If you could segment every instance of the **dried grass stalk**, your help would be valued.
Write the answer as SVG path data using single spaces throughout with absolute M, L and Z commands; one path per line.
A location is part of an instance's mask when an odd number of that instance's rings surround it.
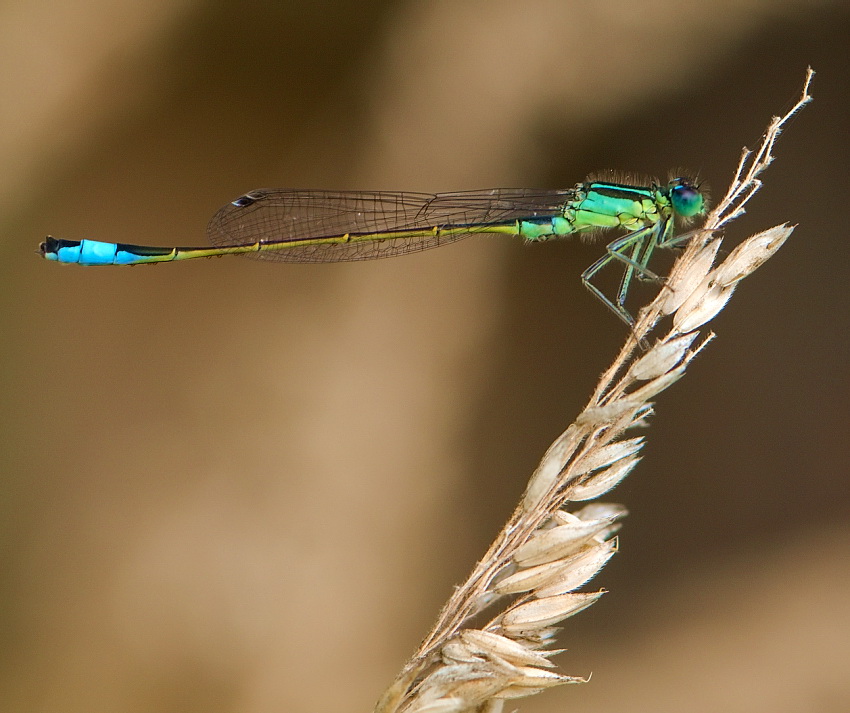
M 785 116 L 772 118 L 757 151 L 744 150 L 729 190 L 676 261 L 667 282 L 653 302 L 641 310 L 633 333 L 600 381 L 583 412 L 550 447 L 530 479 L 522 501 L 466 582 L 455 590 L 434 627 L 376 706 L 375 713 L 498 713 L 506 699 L 523 697 L 559 685 L 582 682 L 586 679 L 556 674 L 549 659 L 557 650 L 544 650 L 559 630 L 556 625 L 594 603 L 605 591 L 575 592 L 595 576 L 617 550 L 615 535 L 626 509 L 616 504 L 591 504 L 573 512 L 564 509 L 568 503 L 595 499 L 615 487 L 638 463 L 644 437 L 624 438 L 630 427 L 645 426 L 655 396 L 677 381 L 714 335 L 700 330 L 723 308 L 740 282 L 773 255 L 794 229 L 784 223 L 744 240 L 721 262 L 716 264 L 721 228 L 744 212 L 744 207 L 761 187 L 760 175 L 773 160 L 773 146 L 784 124 L 810 100 L 809 88 L 813 73 L 809 68 L 800 99 Z M 480 629 L 463 628 L 474 614 L 509 597 L 506 605 Z M 662 318 L 670 316 L 671 326 L 641 353 L 635 346 L 646 345 Z

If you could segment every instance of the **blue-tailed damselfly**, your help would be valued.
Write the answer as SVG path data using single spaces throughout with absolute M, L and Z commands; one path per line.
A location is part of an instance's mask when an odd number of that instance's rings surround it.
M 635 322 L 624 305 L 634 274 L 650 279 L 659 279 L 647 266 L 655 248 L 675 245 L 674 225 L 677 218 L 686 219 L 705 212 L 705 199 L 696 180 L 678 176 L 666 182 L 592 178 L 564 190 L 499 189 L 430 194 L 406 192 L 381 192 L 262 189 L 245 194 L 220 209 L 208 224 L 207 235 L 214 247 L 155 247 L 87 240 L 73 241 L 47 237 L 39 251 L 48 260 L 86 265 L 134 265 L 241 253 L 258 259 L 292 262 L 328 262 L 380 258 L 428 249 L 480 233 L 516 235 L 533 242 L 577 234 L 586 236 L 616 228 L 628 232 L 607 245 L 606 254 L 582 273 L 582 281 L 589 290 L 630 326 Z M 613 260 L 625 266 L 617 296 L 612 301 L 591 282 L 595 275 Z

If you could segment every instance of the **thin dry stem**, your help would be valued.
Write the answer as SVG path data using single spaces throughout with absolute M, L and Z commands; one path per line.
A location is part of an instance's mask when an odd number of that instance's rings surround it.
M 376 706 L 375 713 L 497 713 L 505 699 L 527 696 L 550 687 L 585 680 L 553 673 L 548 657 L 555 651 L 540 651 L 555 637 L 557 623 L 595 602 L 603 592 L 575 592 L 595 575 L 617 550 L 613 536 L 625 511 L 620 505 L 592 504 L 572 513 L 562 509 L 566 503 L 591 500 L 614 488 L 637 464 L 644 438 L 624 438 L 627 429 L 645 425 L 655 396 L 681 378 L 689 364 L 714 336 L 701 329 L 723 308 L 739 282 L 767 260 L 782 245 L 794 228 L 780 225 L 745 240 L 717 265 L 720 229 L 744 212 L 744 207 L 761 187 L 760 175 L 772 161 L 774 144 L 784 124 L 812 99 L 808 92 L 813 73 L 809 68 L 800 98 L 786 115 L 772 119 L 756 152 L 744 149 L 730 188 L 674 264 L 667 282 L 653 302 L 641 310 L 634 329 L 578 418 L 550 447 L 529 482 L 522 501 L 465 583 L 457 588 L 441 612 L 434 627 Z M 479 611 L 506 597 L 515 597 L 480 629 L 461 628 Z M 671 327 L 638 357 L 635 346 L 646 344 L 663 317 L 670 317 Z

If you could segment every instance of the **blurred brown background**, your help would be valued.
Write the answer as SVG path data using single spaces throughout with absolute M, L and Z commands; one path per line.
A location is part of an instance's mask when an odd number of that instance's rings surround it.
M 659 405 L 643 465 L 608 498 L 630 507 L 619 554 L 595 582 L 611 593 L 566 626 L 560 663 L 565 673 L 594 676 L 590 684 L 543 694 L 521 710 L 824 712 L 850 711 L 850 526 L 848 520 L 847 256 L 849 12 L 844 1 L 586 2 L 564 0 L 401 2 L 86 2 L 0 4 L 0 219 L 3 310 L 0 644 L 0 710 L 20 712 L 367 712 L 511 510 L 543 450 L 577 413 L 626 332 L 581 286 L 577 275 L 599 255 L 600 246 L 568 242 L 533 246 L 486 237 L 396 260 L 307 267 L 228 259 L 129 269 L 86 269 L 46 264 L 33 253 L 43 235 L 160 244 L 204 244 L 204 224 L 218 207 L 249 189 L 267 186 L 441 191 L 496 186 L 568 187 L 595 169 L 613 168 L 666 176 L 669 168 L 690 167 L 723 193 L 743 144 L 755 146 L 769 118 L 797 99 L 807 64 L 817 69 L 813 103 L 786 129 L 762 194 L 730 232 L 730 242 L 785 220 L 800 224 L 790 242 L 738 294 L 714 326 L 720 337 Z

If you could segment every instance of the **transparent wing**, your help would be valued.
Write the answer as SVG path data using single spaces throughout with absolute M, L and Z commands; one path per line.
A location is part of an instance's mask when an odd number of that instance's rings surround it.
M 564 204 L 574 196 L 574 190 L 498 189 L 436 194 L 401 192 L 340 192 L 301 190 L 261 189 L 247 194 L 220 209 L 213 217 L 207 228 L 208 239 L 216 246 L 231 246 L 256 243 L 292 244 L 279 249 L 250 253 L 250 257 L 273 261 L 322 262 L 370 259 L 419 251 L 458 240 L 472 233 L 487 232 L 486 227 L 513 225 L 518 220 L 542 221 L 562 213 Z M 333 238 L 347 235 L 375 237 L 347 243 L 330 242 Z M 461 229 L 440 235 L 435 233 L 434 228 Z

